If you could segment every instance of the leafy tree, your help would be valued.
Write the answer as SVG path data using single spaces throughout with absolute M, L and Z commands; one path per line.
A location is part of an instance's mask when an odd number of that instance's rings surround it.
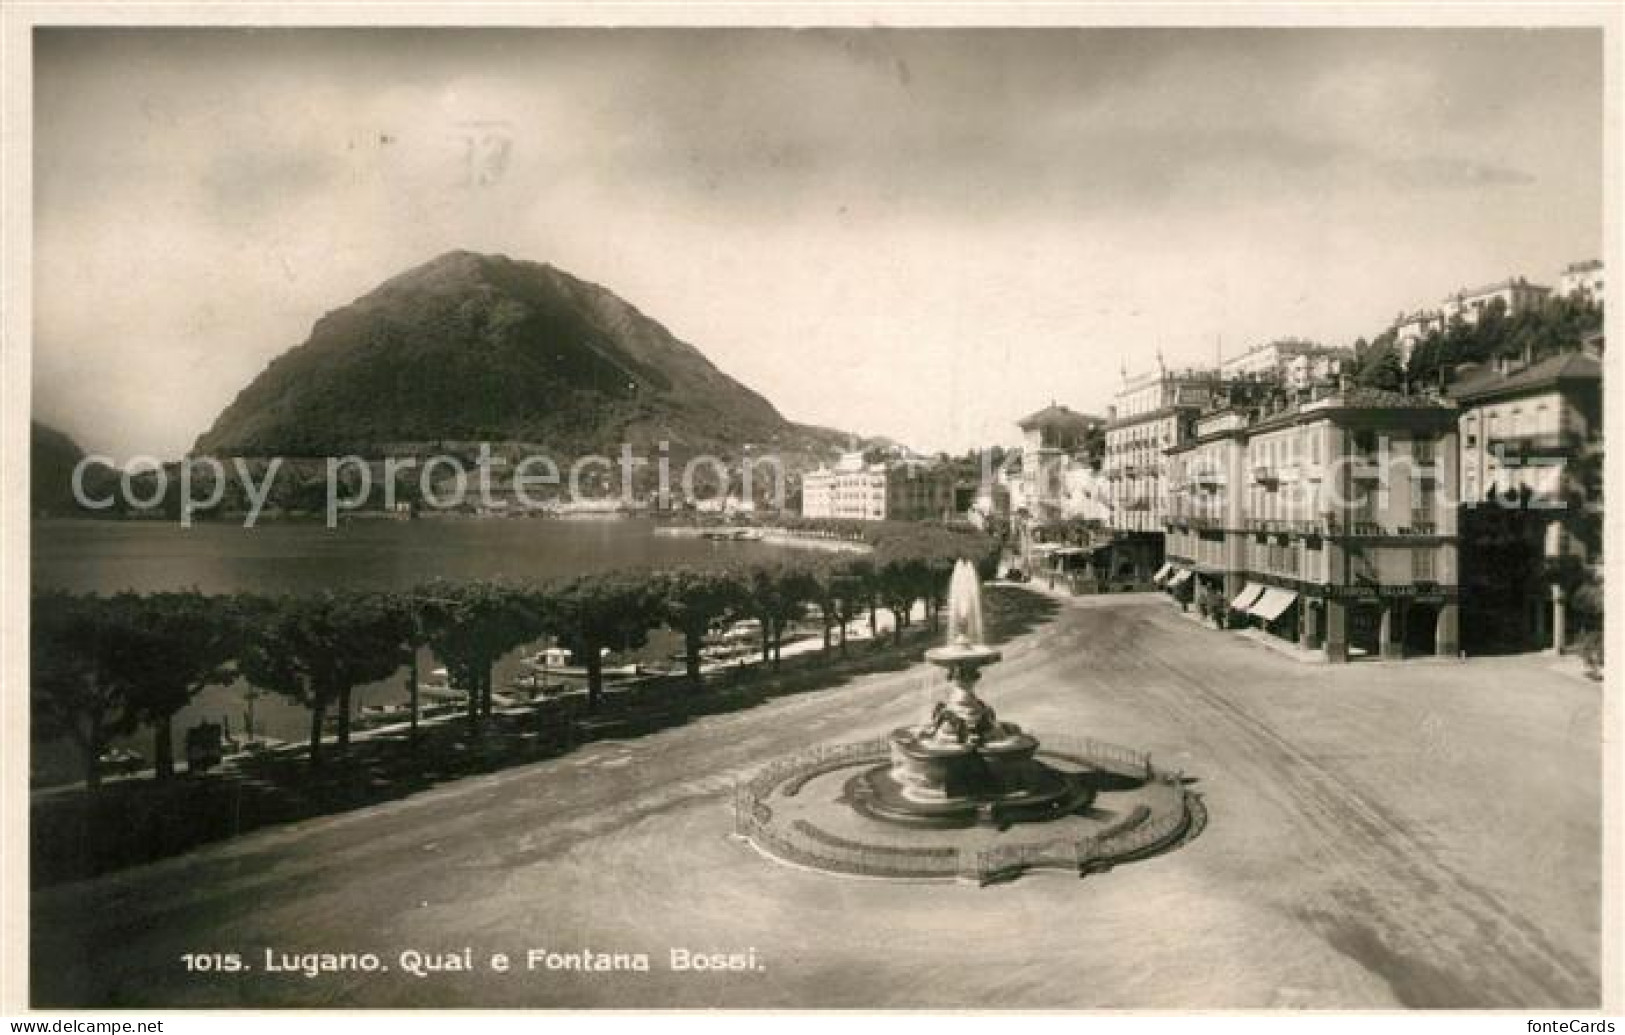
M 489 717 L 492 709 L 492 670 L 497 659 L 537 637 L 548 627 L 544 618 L 545 594 L 536 588 L 524 589 L 490 581 L 460 584 L 437 580 L 417 589 L 415 598 L 424 634 L 435 655 L 446 665 L 452 684 L 469 691 L 468 716 L 471 731 L 477 732 L 482 717 Z
M 1368 351 L 1354 378 L 1356 384 L 1365 387 L 1397 392 L 1403 389 L 1405 381 L 1405 370 L 1401 363 L 1398 349 L 1392 343 L 1376 343 Z
M 102 598 L 47 590 L 33 595 L 30 619 L 30 692 L 34 736 L 44 739 L 66 737 L 79 750 L 84 767 L 86 788 L 93 790 L 101 785 L 100 759 L 114 736 L 132 732 L 138 724 L 137 711 L 132 707 L 128 683 L 120 678 L 120 656 L 138 640 L 128 615 Z
M 753 566 L 747 573 L 743 582 L 742 610 L 760 620 L 763 634 L 762 657 L 764 663 L 771 661 L 776 670 L 780 662 L 784 627 L 804 613 L 806 604 L 815 597 L 815 582 L 808 570 L 795 563 L 771 563 Z
M 256 686 L 279 693 L 309 708 L 311 715 L 309 758 L 313 768 L 321 766 L 323 733 L 328 709 L 339 707 L 338 747 L 342 752 L 348 748 L 352 688 L 387 678 L 399 668 L 404 631 L 398 609 L 382 593 L 328 592 L 306 597 L 287 596 L 257 604 L 250 619 L 254 630 L 246 639 L 240 663 L 244 675 Z
M 742 604 L 744 590 L 739 573 L 731 570 L 704 570 L 684 568 L 657 574 L 651 587 L 659 620 L 684 637 L 687 679 L 695 690 L 701 688 L 701 654 L 705 638 L 715 624 Z
M 603 690 L 602 657 L 604 650 L 613 646 L 636 647 L 646 644 L 648 631 L 662 622 L 663 602 L 653 591 L 647 576 L 617 572 L 582 575 L 551 586 L 546 591 L 545 623 L 561 644 L 581 659 L 588 675 L 588 711 L 595 712 L 600 708 Z
M 118 659 L 121 678 L 128 684 L 131 706 L 139 721 L 154 728 L 154 760 L 158 779 L 168 779 L 174 775 L 173 717 L 206 686 L 227 684 L 236 676 L 232 664 L 242 646 L 240 612 L 233 602 L 210 598 L 193 591 L 156 593 L 151 595 L 119 594 L 110 603 L 133 629 Z

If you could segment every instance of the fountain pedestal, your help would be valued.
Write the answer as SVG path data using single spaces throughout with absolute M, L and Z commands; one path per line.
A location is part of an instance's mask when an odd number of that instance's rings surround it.
M 1092 794 L 1073 776 L 1052 769 L 1036 759 L 1039 742 L 1012 723 L 1000 722 L 992 709 L 973 692 L 982 667 L 1001 658 L 999 651 L 972 642 L 962 630 L 949 645 L 927 651 L 926 660 L 947 670 L 952 688 L 949 698 L 935 707 L 925 725 L 894 730 L 890 736 L 890 764 L 866 773 L 862 809 L 876 818 L 918 825 L 961 826 L 979 822 L 1001 825 L 1016 821 L 1052 818 L 1070 813 L 1087 803 Z

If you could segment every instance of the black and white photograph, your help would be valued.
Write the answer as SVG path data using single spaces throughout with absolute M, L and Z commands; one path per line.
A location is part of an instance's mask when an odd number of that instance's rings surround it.
M 35 1017 L 269 1010 L 1176 1012 L 1500 1011 L 1598 1032 L 1620 1004 L 1620 698 L 1605 661 L 1604 375 L 1618 226 L 1620 15 L 1618 4 L 1232 8 L 1214 5 L 801 8 L 512 4 L 487 24 L 471 8 L 39 4 L 4 13 L 4 755 L 5 1011 Z

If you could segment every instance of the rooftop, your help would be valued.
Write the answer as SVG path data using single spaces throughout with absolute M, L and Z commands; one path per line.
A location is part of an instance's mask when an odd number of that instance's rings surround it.
M 1036 428 L 1060 426 L 1071 427 L 1085 427 L 1093 425 L 1102 425 L 1106 422 L 1100 417 L 1078 413 L 1065 406 L 1052 402 L 1050 405 L 1018 421 L 1017 425 L 1023 430 L 1030 430 Z
M 1596 357 L 1582 351 L 1571 351 L 1551 356 L 1520 370 L 1508 373 L 1487 369 L 1449 388 L 1448 393 L 1452 398 L 1465 401 L 1546 389 L 1563 382 L 1601 382 L 1601 362 Z
M 1517 276 L 1493 283 L 1470 289 L 1463 289 L 1448 295 L 1445 301 L 1482 296 L 1513 288 L 1523 288 L 1536 291 L 1549 292 L 1552 288 L 1545 286 L 1531 283 L 1524 276 Z

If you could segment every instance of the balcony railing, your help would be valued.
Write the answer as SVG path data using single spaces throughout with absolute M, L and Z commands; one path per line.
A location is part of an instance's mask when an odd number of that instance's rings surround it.
M 1523 456 L 1565 456 L 1576 452 L 1584 443 L 1584 438 L 1579 432 L 1564 432 L 1531 434 L 1514 436 L 1500 435 L 1491 437 L 1486 441 L 1491 450 L 1499 449 L 1502 453 Z
M 1324 522 L 1312 519 L 1271 519 L 1249 518 L 1246 523 L 1247 529 L 1256 533 L 1281 535 L 1318 536 L 1326 534 L 1327 528 Z
M 1257 483 L 1263 485 L 1277 485 L 1280 481 L 1280 475 L 1278 470 L 1271 466 L 1259 465 L 1252 468 L 1253 480 Z
M 1347 469 L 1353 479 L 1363 481 L 1378 480 L 1381 475 L 1382 458 L 1380 453 L 1373 451 L 1356 451 L 1348 454 L 1343 458 L 1341 466 Z

